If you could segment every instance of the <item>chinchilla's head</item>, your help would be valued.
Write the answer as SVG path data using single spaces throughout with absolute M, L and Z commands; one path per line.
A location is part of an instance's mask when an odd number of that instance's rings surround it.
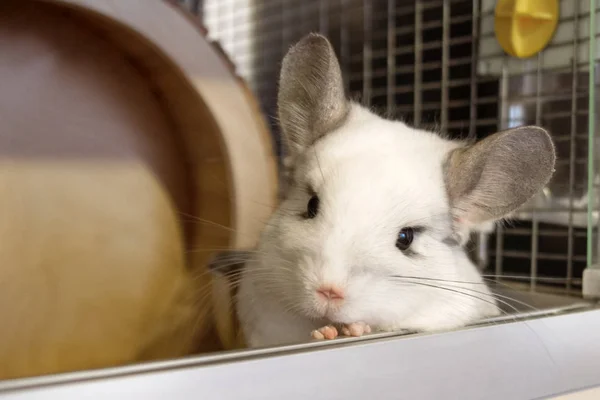
M 292 311 L 313 318 L 327 318 L 334 322 L 364 321 L 370 323 L 415 312 L 437 294 L 418 285 L 399 285 L 396 276 L 455 279 L 472 279 L 473 268 L 463 256 L 458 263 L 456 254 L 469 231 L 480 224 L 500 219 L 524 203 L 547 183 L 553 172 L 555 158 L 553 144 L 548 134 L 539 127 L 523 127 L 497 133 L 476 144 L 450 141 L 435 133 L 412 128 L 401 122 L 384 119 L 346 98 L 339 64 L 328 39 L 312 33 L 291 48 L 283 61 L 278 98 L 280 124 L 288 152 L 288 185 L 282 202 L 265 229 L 258 251 L 261 269 L 256 271 L 253 278 L 260 287 Z

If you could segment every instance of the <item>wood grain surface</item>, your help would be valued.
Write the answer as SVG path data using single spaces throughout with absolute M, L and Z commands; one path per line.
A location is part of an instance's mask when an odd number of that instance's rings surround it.
M 266 127 L 250 94 L 198 28 L 176 8 L 164 2 L 135 1 L 49 0 L 45 1 L 4 1 L 0 6 L 0 232 L 0 379 L 110 366 L 186 355 L 198 351 L 215 351 L 227 345 L 232 332 L 230 298 L 212 291 L 214 282 L 204 265 L 213 250 L 252 247 L 275 203 L 276 187 L 275 165 Z

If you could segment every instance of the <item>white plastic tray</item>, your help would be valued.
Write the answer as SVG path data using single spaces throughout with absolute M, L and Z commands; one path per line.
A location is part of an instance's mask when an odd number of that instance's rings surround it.
M 600 309 L 582 305 L 552 316 L 469 328 L 454 332 L 425 335 L 375 335 L 366 340 L 346 339 L 327 344 L 316 343 L 270 349 L 228 353 L 153 364 L 0 383 L 0 399 L 160 399 L 313 399 L 503 399 L 528 399 L 545 398 L 600 385 Z

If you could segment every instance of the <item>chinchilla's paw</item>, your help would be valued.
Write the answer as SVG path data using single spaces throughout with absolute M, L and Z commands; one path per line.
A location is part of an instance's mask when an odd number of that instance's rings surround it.
M 344 336 L 360 337 L 371 332 L 371 327 L 363 322 L 356 322 L 358 323 L 344 324 L 339 327 L 339 328 L 333 325 L 328 325 L 315 330 L 311 334 L 313 339 L 322 340 L 331 340 L 337 338 L 341 332 Z

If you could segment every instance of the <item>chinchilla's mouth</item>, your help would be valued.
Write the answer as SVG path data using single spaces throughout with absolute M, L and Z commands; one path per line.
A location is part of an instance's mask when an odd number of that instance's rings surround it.
M 308 318 L 311 320 L 323 325 L 332 324 L 343 324 L 336 310 L 332 310 L 324 307 L 315 307 L 310 309 L 306 309 L 302 311 L 303 316 Z
M 323 319 L 332 324 L 347 324 L 355 322 L 355 321 L 349 319 L 344 316 L 339 310 L 332 309 L 328 309 L 325 313 L 323 317 Z

